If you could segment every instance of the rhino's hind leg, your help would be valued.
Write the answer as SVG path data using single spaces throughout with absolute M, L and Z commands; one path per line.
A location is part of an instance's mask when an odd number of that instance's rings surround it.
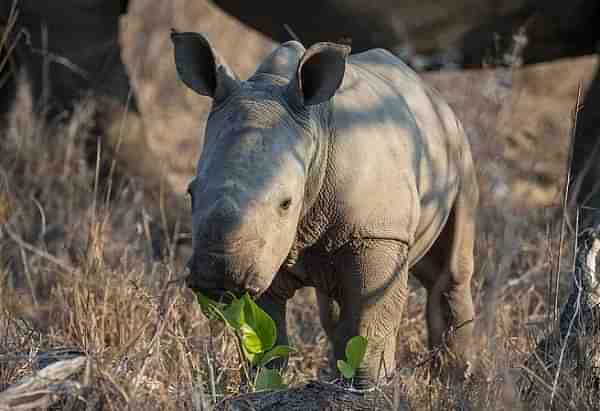
M 436 243 L 424 258 L 411 270 L 428 290 L 427 307 L 427 320 L 430 349 L 447 348 L 451 354 L 450 359 L 457 360 L 463 375 L 470 362 L 471 357 L 474 311 L 471 290 L 471 280 L 473 272 L 473 256 L 475 223 L 473 210 L 476 202 L 467 203 L 463 195 L 459 195 L 447 224 Z
M 340 282 L 339 296 L 340 306 L 340 318 L 333 340 L 336 359 L 344 359 L 346 342 L 351 338 L 358 335 L 366 337 L 368 341 L 367 352 L 356 383 L 360 385 L 368 381 L 372 382 L 392 375 L 395 368 L 396 337 L 407 297 L 407 267 L 406 262 L 408 250 L 406 245 L 395 240 L 370 239 L 352 241 L 336 253 L 335 270 Z

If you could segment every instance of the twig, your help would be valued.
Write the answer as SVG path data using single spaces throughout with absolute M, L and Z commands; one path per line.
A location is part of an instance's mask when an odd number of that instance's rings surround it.
M 11 229 L 7 223 L 3 227 L 5 231 L 12 240 L 18 245 L 26 250 L 31 252 L 47 260 L 68 272 L 76 272 L 75 268 L 66 263 L 54 256 L 26 242 L 19 236 L 14 232 Z
M 210 357 L 209 350 L 205 348 L 206 359 L 208 368 L 209 376 L 209 380 L 213 405 L 217 403 L 216 385 L 213 365 Z
M 549 391 L 553 390 L 552 389 L 543 379 L 529 368 L 526 366 L 522 365 L 518 367 L 522 370 L 543 387 Z M 566 398 L 565 398 L 561 395 L 563 394 L 557 393 L 557 398 L 558 398 L 562 401 L 564 405 L 570 409 L 573 407 L 569 407 L 569 403 Z
M 513 288 L 518 286 L 524 283 L 530 284 L 532 282 L 532 278 L 545 272 L 544 269 L 546 265 L 546 261 L 539 261 L 536 265 L 529 269 L 523 274 L 520 277 L 508 280 L 501 290 L 500 295 L 505 295 L 509 288 Z
M 292 29 L 288 24 L 284 23 L 283 26 L 284 28 L 292 38 L 294 40 L 302 44 L 303 44 L 299 37 L 298 37 Z
M 17 1 L 15 0 L 12 5 L 9 14 L 8 22 L 5 26 L 5 29 L 1 39 L 0 40 L 0 47 L 5 47 L 6 54 L 4 58 L 0 62 L 0 72 L 7 63 L 20 38 L 25 32 L 21 29 L 17 34 L 9 47 L 6 47 L 7 42 L 9 34 L 13 29 L 16 24 L 17 19 L 19 12 L 17 8 Z
M 563 195 L 561 221 L 561 228 L 559 240 L 559 247 L 556 267 L 555 270 L 555 278 L 552 285 L 552 274 L 551 277 L 551 283 L 549 292 L 549 296 L 554 290 L 554 301 L 552 311 L 552 324 L 556 324 L 558 316 L 559 305 L 558 300 L 558 292 L 560 281 L 560 270 L 562 259 L 562 254 L 565 232 L 565 225 L 567 210 L 569 189 L 571 174 L 571 167 L 574 148 L 574 139 L 577 125 L 577 121 L 580 104 L 582 86 L 579 84 L 576 102 L 573 112 L 573 121 L 570 136 L 568 160 L 567 161 L 565 173 L 565 181 L 563 191 Z
M 121 396 L 125 403 L 130 403 L 130 398 L 126 391 L 118 384 L 117 383 L 113 377 L 110 372 L 107 372 L 101 369 L 98 369 L 99 373 L 110 382 L 119 395 Z
M 39 238 L 42 239 L 45 237 L 47 230 L 47 221 L 44 210 L 40 202 L 32 195 L 31 198 L 32 202 L 35 204 L 38 209 L 40 215 L 41 221 L 41 233 L 39 234 Z
M 125 132 L 125 127 L 127 123 L 128 116 L 130 113 L 130 107 L 133 96 L 133 88 L 130 87 L 127 94 L 125 105 L 123 108 L 123 112 L 119 126 L 118 136 L 117 141 L 114 152 L 115 153 L 115 157 L 113 157 L 111 162 L 108 177 L 108 186 L 105 197 L 105 204 L 108 205 L 110 201 L 112 192 L 114 175 L 115 175 L 116 163 L 116 156 L 119 152 L 122 144 Z M 139 59 L 137 59 L 133 68 L 133 73 L 137 72 L 139 65 Z
M 558 365 L 552 387 L 550 404 L 552 407 L 556 393 L 556 388 L 558 384 L 558 379 L 560 374 L 565 352 L 568 344 L 574 322 L 579 316 L 581 302 L 581 298 L 583 291 L 583 285 L 580 278 L 575 277 L 574 285 L 577 287 L 577 295 L 575 309 L 570 320 L 567 332 L 564 338 L 561 349 L 559 358 Z M 577 250 L 577 233 L 579 218 L 579 210 L 577 210 L 576 233 L 574 243 L 574 249 Z M 573 267 L 577 259 L 575 254 Z M 574 266 L 572 272 L 575 274 L 576 269 Z M 559 325 L 559 334 L 561 333 Z M 556 291 L 558 295 L 558 290 L 556 290 Z
M 20 247 L 20 252 L 22 260 L 25 276 L 27 280 L 30 290 L 33 302 L 34 307 L 39 308 L 39 303 L 36 294 L 34 283 L 29 269 L 29 265 L 27 260 L 25 251 L 23 247 Z

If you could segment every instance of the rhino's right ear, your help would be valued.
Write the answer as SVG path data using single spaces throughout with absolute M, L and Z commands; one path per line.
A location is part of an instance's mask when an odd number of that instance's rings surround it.
M 239 80 L 235 74 L 227 65 L 224 60 L 217 55 L 206 38 L 199 33 L 187 32 L 178 32 L 172 29 L 171 34 L 171 39 L 174 45 L 174 56 L 176 68 L 179 76 L 183 83 L 199 94 L 211 97 L 216 100 L 221 100 L 239 87 Z
M 332 98 L 342 83 L 344 77 L 346 65 L 346 60 L 350 52 L 350 46 L 326 42 L 321 42 L 313 45 L 307 49 L 299 60 L 294 79 L 290 82 L 289 91 L 293 99 L 303 105 L 313 105 L 322 103 Z

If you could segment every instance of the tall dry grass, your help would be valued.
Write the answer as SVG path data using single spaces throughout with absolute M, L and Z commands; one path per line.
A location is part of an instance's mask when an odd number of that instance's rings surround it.
M 93 360 L 86 387 L 62 404 L 62 409 L 148 409 L 210 409 L 218 399 L 240 391 L 240 365 L 232 336 L 202 317 L 191 293 L 178 282 L 189 249 L 174 242 L 166 242 L 162 260 L 156 260 L 148 220 L 148 211 L 144 204 L 143 188 L 133 179 L 119 180 L 108 200 L 98 181 L 95 164 L 86 160 L 85 145 L 93 128 L 93 101 L 81 105 L 67 125 L 51 126 L 38 119 L 23 94 L 6 128 L 0 132 L 0 391 L 37 369 L 36 354 L 60 347 L 82 351 Z M 430 379 L 424 315 L 425 292 L 413 281 L 400 335 L 398 387 L 405 408 L 419 410 L 471 409 L 546 409 L 551 395 L 542 377 L 536 387 L 538 395 L 522 401 L 517 383 L 538 340 L 552 327 L 548 320 L 547 280 L 556 258 L 560 210 L 556 207 L 526 207 L 511 200 L 511 182 L 528 174 L 528 167 L 515 171 L 504 156 L 499 131 L 510 120 L 512 100 L 504 95 L 506 79 L 490 71 L 478 85 L 471 82 L 468 101 L 454 100 L 471 136 L 480 177 L 482 198 L 476 255 L 477 270 L 473 284 L 477 315 L 476 362 L 471 380 L 461 388 Z M 201 142 L 200 125 L 206 115 L 207 101 L 187 91 L 176 81 L 168 35 L 170 27 L 207 32 L 233 67 L 243 75 L 250 74 L 259 58 L 271 49 L 273 44 L 237 24 L 208 3 L 185 0 L 160 3 L 141 0 L 132 2 L 131 14 L 123 22 L 124 52 L 140 102 L 152 148 L 166 161 L 171 189 L 179 196 L 191 175 Z M 300 351 L 292 356 L 285 378 L 292 384 L 314 378 L 331 376 L 327 366 L 328 347 L 316 313 L 312 290 L 301 290 L 289 309 L 291 339 Z M 555 409 L 598 409 L 591 390 L 555 396 Z M 568 292 L 568 277 L 563 277 L 560 299 Z M 570 257 L 567 253 L 561 270 L 568 273 Z M 562 378 L 578 380 L 566 370 Z

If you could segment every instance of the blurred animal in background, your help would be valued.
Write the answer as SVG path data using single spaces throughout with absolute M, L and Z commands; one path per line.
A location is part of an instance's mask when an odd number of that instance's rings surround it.
M 119 43 L 119 17 L 127 12 L 128 0 L 88 0 L 84 1 L 68 0 L 57 2 L 41 2 L 33 0 L 3 0 L 0 4 L 0 19 L 9 30 L 4 32 L 3 52 L 11 51 L 10 63 L 3 66 L 3 86 L 9 91 L 3 94 L 4 105 L 8 107 L 13 96 L 19 70 L 24 70 L 30 82 L 34 101 L 38 110 L 44 111 L 51 117 L 59 116 L 66 110 L 71 110 L 77 101 L 90 95 L 108 97 L 128 110 L 137 111 L 136 97 L 131 91 L 127 70 L 121 58 L 121 47 Z

